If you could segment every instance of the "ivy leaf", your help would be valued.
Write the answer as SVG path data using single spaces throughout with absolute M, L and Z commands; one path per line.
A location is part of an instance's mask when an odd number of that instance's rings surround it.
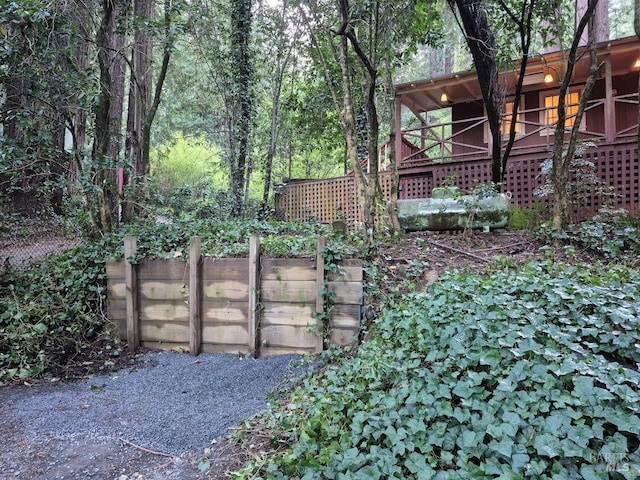
M 552 458 L 560 456 L 561 451 L 561 447 L 558 438 L 552 435 L 546 434 L 539 434 L 541 435 L 536 435 L 533 441 L 533 446 L 536 450 L 538 454 Z
M 517 473 L 525 468 L 528 464 L 530 460 L 529 455 L 525 454 L 518 453 L 511 456 L 511 463 L 513 471 Z

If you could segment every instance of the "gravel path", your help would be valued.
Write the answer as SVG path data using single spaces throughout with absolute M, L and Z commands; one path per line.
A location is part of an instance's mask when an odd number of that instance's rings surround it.
M 0 479 L 151 478 L 201 478 L 175 471 L 176 462 L 161 474 L 157 469 L 140 464 L 141 457 L 149 454 L 127 442 L 151 450 L 193 461 L 212 441 L 228 434 L 230 428 L 265 408 L 267 395 L 299 371 L 295 367 L 298 356 L 285 356 L 256 359 L 221 354 L 193 357 L 185 354 L 165 352 L 153 352 L 142 356 L 142 363 L 134 368 L 69 384 L 52 384 L 29 387 L 6 387 L 0 389 Z M 169 458 L 155 455 L 156 459 Z

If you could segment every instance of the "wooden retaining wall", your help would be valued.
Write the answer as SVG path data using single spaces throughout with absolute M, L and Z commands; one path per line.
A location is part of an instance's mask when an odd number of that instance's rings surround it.
M 329 290 L 335 294 L 328 325 L 330 342 L 342 345 L 350 344 L 358 335 L 362 308 L 363 288 L 363 273 L 361 260 L 347 260 L 340 265 L 340 274 L 325 274 L 323 258 L 319 253 L 324 246 L 324 238 L 318 239 L 317 252 L 315 258 L 269 258 L 261 255 L 258 238 L 251 239 L 249 258 L 212 258 L 201 255 L 200 239 L 196 237 L 191 240 L 188 263 L 181 258 L 145 260 L 135 265 L 124 260 L 107 261 L 107 316 L 117 325 L 120 336 L 133 350 L 140 346 L 163 349 L 185 349 L 195 355 L 202 352 L 250 353 L 257 356 L 318 352 L 325 348 L 317 314 L 323 311 L 322 291 L 326 280 Z M 136 242 L 133 237 L 125 239 L 125 259 L 136 254 Z

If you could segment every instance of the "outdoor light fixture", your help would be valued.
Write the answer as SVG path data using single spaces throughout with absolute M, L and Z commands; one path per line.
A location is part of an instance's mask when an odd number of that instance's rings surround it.
M 552 83 L 554 80 L 554 78 L 552 74 L 550 73 L 546 73 L 544 77 L 544 83 Z
M 640 69 L 640 57 L 637 57 L 633 65 L 633 69 Z
M 448 96 L 446 93 L 446 92 L 443 92 L 440 98 L 440 101 L 444 103 L 449 101 Z

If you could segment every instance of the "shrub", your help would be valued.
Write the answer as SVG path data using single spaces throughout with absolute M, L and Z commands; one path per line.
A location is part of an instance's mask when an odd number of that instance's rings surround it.
M 327 367 L 323 376 L 307 379 L 282 408 L 274 409 L 269 421 L 276 440 L 293 446 L 269 461 L 254 464 L 235 474 L 235 478 L 320 478 L 339 479 L 422 478 L 426 479 L 499 478 L 569 479 L 637 478 L 640 462 L 639 363 L 640 275 L 635 271 L 610 267 L 607 272 L 534 263 L 521 271 L 500 270 L 490 278 L 456 273 L 448 276 L 427 292 L 411 294 L 378 322 L 373 336 L 353 357 Z

